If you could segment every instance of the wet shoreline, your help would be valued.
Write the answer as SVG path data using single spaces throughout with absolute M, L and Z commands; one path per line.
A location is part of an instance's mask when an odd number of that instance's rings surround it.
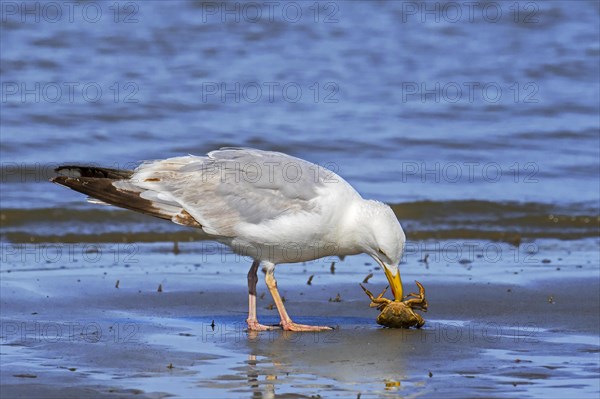
M 222 397 L 257 396 L 308 397 L 319 393 L 328 397 L 394 397 L 401 395 L 464 397 L 467 391 L 473 397 L 537 397 L 575 391 L 580 398 L 597 396 L 599 310 L 600 292 L 597 279 L 597 263 L 578 265 L 582 259 L 593 260 L 594 243 L 574 245 L 547 243 L 543 253 L 554 263 L 524 266 L 522 271 L 514 275 L 515 265 L 485 263 L 469 267 L 432 262 L 428 268 L 415 262 L 403 266 L 404 287 L 411 289 L 416 278 L 425 285 L 431 310 L 423 315 L 428 322 L 422 330 L 392 330 L 379 328 L 374 321 L 378 311 L 368 308 L 368 300 L 358 286 L 362 270 L 375 273 L 367 286 L 376 291 L 384 285 L 384 275 L 357 256 L 337 264 L 334 275 L 322 264 L 278 267 L 278 280 L 290 314 L 301 322 L 337 325 L 335 332 L 322 334 L 294 334 L 277 331 L 250 335 L 243 329 L 246 309 L 245 266 L 223 264 L 211 256 L 194 268 L 195 255 L 184 251 L 179 255 L 142 250 L 138 264 L 112 266 L 97 264 L 68 269 L 2 270 L 2 397 L 36 393 L 41 397 L 53 397 L 64 392 L 79 397 Z M 264 323 L 277 323 L 276 311 L 269 309 L 270 300 L 265 288 L 259 284 L 259 316 Z M 306 279 L 312 272 L 316 275 L 311 286 L 306 286 Z M 568 247 L 574 250 L 570 258 L 565 255 Z M 339 293 L 341 303 L 330 300 Z M 157 292 L 159 282 L 165 290 Z
M 390 204 L 406 230 L 410 232 L 409 239 L 419 241 L 435 239 L 442 240 L 460 239 L 465 240 L 483 240 L 507 242 L 517 246 L 523 240 L 547 239 L 578 240 L 597 237 L 600 233 L 600 217 L 595 203 L 562 205 L 538 203 L 472 201 L 422 201 Z M 192 229 L 166 223 L 162 220 L 114 208 L 89 205 L 82 201 L 73 206 L 49 208 L 3 208 L 0 212 L 0 240 L 15 243 L 84 243 L 194 241 L 199 238 Z

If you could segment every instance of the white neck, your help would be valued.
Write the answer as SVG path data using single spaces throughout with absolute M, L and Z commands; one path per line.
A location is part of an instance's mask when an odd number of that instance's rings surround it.
M 370 217 L 376 210 L 375 202 L 371 200 L 365 200 L 359 196 L 353 199 L 352 203 L 347 209 L 336 229 L 337 242 L 338 242 L 340 251 L 345 252 L 345 255 L 353 255 L 365 252 L 365 235 L 370 233 L 370 228 L 364 228 L 370 225 Z

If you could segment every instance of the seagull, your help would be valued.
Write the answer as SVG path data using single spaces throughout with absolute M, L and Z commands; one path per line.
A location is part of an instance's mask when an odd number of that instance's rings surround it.
M 248 273 L 249 308 L 247 322 L 248 331 L 263 331 L 277 328 L 289 331 L 326 331 L 332 327 L 299 324 L 292 321 L 285 308 L 277 287 L 274 271 L 277 264 L 304 262 L 331 256 L 343 257 L 364 253 L 370 255 L 382 268 L 390 284 L 395 300 L 401 301 L 403 292 L 399 269 L 406 238 L 403 229 L 391 208 L 382 202 L 364 199 L 352 186 L 337 174 L 319 165 L 283 153 L 247 148 L 235 148 L 225 147 L 202 156 L 191 155 L 142 162 L 135 170 L 126 170 L 77 165 L 66 165 L 55 168 L 58 175 L 50 181 L 88 195 L 89 202 L 120 207 L 171 221 L 177 224 L 196 228 L 200 234 L 200 239 L 217 241 L 230 247 L 233 252 L 254 259 Z M 265 275 L 265 281 L 276 306 L 281 320 L 279 325 L 263 325 L 258 322 L 256 308 L 257 271 L 261 265 Z

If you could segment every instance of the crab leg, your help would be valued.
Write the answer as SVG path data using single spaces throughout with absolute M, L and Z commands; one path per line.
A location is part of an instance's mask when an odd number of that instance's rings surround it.
M 425 293 L 425 290 L 423 286 L 417 281 L 415 281 L 415 282 L 419 288 L 420 293 L 409 293 L 406 297 L 405 295 L 405 299 L 413 297 L 414 298 L 423 298 Z
M 425 299 L 425 290 L 422 284 L 415 280 L 415 282 L 419 288 L 419 294 L 414 293 L 410 293 L 407 297 L 406 296 L 404 302 L 409 306 L 414 308 L 418 308 L 424 311 L 428 310 L 427 309 L 427 302 Z
M 388 285 L 376 298 L 375 298 L 372 293 L 361 284 L 359 284 L 360 286 L 367 295 L 368 295 L 372 302 L 375 302 L 377 298 L 378 299 L 381 299 L 389 287 Z
M 383 296 L 389 287 L 389 286 L 384 289 L 377 297 L 374 297 L 372 293 L 361 284 L 359 284 L 363 290 L 369 297 L 371 301 L 372 302 L 368 305 L 372 308 L 377 308 L 381 311 L 387 304 L 391 302 L 388 298 L 383 298 Z

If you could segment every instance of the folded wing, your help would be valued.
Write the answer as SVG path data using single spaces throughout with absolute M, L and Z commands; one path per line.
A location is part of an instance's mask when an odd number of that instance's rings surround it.
M 78 166 L 67 166 L 56 169 L 62 175 L 51 180 L 92 197 L 92 202 L 109 204 L 170 220 L 179 224 L 201 228 L 207 234 L 225 237 L 235 237 L 241 229 L 249 224 L 261 224 L 287 215 L 307 212 L 320 213 L 318 197 L 326 180 L 339 179 L 335 174 L 314 164 L 282 153 L 240 148 L 223 148 L 204 157 L 188 156 L 145 162 L 134 171 Z
M 318 190 L 323 187 L 324 173 L 318 166 L 303 160 L 280 153 L 248 149 L 226 148 L 209 153 L 206 157 L 187 156 L 143 163 L 135 172 L 131 178 L 131 182 L 143 190 L 142 198 L 157 198 L 162 201 L 177 203 L 195 219 L 206 233 L 219 236 L 234 237 L 244 224 L 258 224 L 281 217 L 289 213 L 308 212 L 318 212 Z

